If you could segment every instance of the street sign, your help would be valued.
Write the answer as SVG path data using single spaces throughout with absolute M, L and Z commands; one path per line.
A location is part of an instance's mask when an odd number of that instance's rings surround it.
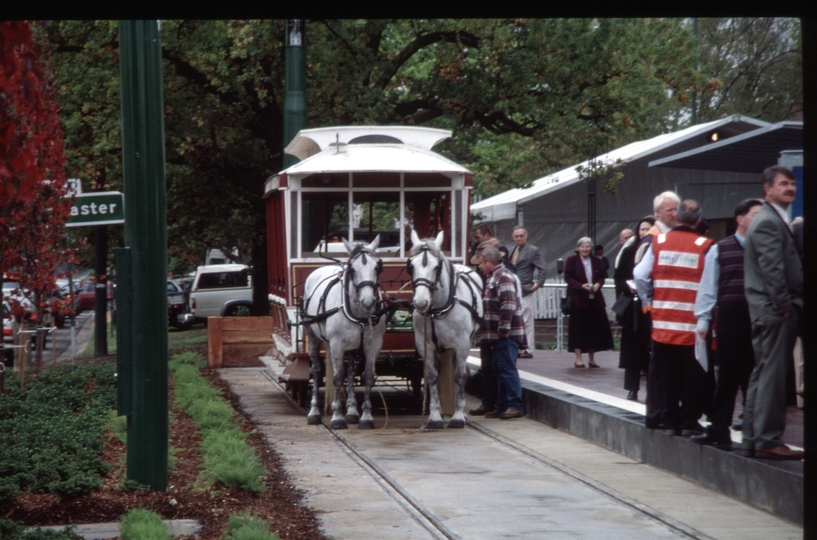
M 125 220 L 124 209 L 124 198 L 121 192 L 111 191 L 113 192 L 95 192 L 76 195 L 66 227 L 92 226 L 97 225 L 123 224 Z

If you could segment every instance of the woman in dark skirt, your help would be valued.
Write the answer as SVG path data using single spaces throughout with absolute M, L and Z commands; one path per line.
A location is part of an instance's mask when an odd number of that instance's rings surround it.
M 583 350 L 588 353 L 589 367 L 596 368 L 600 366 L 594 362 L 594 352 L 613 349 L 613 341 L 603 296 L 600 290 L 606 278 L 600 258 L 591 255 L 592 243 L 591 238 L 583 237 L 577 243 L 576 255 L 571 256 L 565 261 L 564 275 L 571 301 L 571 305 L 568 326 L 568 349 L 574 351 L 576 356 L 574 367 L 585 368 L 581 355 Z
M 633 300 L 623 315 L 617 316 L 617 320 L 621 326 L 621 339 L 619 367 L 624 369 L 624 389 L 628 391 L 627 400 L 637 401 L 640 382 L 641 372 L 647 370 L 650 361 L 651 335 L 651 322 L 649 314 L 643 313 L 641 302 L 633 289 L 626 282 L 633 279 L 634 261 L 640 241 L 655 222 L 654 217 L 648 216 L 638 221 L 636 229 L 636 236 L 626 243 L 617 258 L 614 276 L 617 297 L 626 296 Z

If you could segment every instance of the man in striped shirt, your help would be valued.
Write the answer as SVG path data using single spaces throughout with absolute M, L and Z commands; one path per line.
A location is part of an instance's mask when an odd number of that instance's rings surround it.
M 648 373 L 648 407 L 645 424 L 649 429 L 664 429 L 673 434 L 696 435 L 704 431 L 699 421 L 712 396 L 711 387 L 707 377 L 707 367 L 696 359 L 697 320 L 694 314 L 694 306 L 703 271 L 705 256 L 713 241 L 699 235 L 694 231 L 701 218 L 700 206 L 694 200 L 685 200 L 679 205 L 677 213 L 678 225 L 666 233 L 653 235 L 651 249 L 646 251 L 633 272 L 638 296 L 652 317 L 652 357 Z
M 487 246 L 481 250 L 478 256 L 480 270 L 487 276 L 483 294 L 484 313 L 482 326 L 478 336 L 481 345 L 490 350 L 493 368 L 497 381 L 497 396 L 494 410 L 485 413 L 486 418 L 512 419 L 524 416 L 521 385 L 516 365 L 519 349 L 526 347 L 526 337 L 519 296 L 521 288 L 517 277 L 502 264 L 502 255 L 494 246 Z

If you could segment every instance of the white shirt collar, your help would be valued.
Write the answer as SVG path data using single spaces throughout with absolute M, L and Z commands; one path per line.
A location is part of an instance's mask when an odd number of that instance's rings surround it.
M 656 224 L 662 233 L 667 233 L 673 228 L 668 225 L 667 225 L 660 221 L 656 221 Z

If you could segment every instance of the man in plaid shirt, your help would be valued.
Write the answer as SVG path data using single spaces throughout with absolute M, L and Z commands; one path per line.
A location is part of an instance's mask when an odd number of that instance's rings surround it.
M 494 411 L 485 412 L 485 418 L 511 419 L 524 416 L 521 385 L 516 363 L 519 349 L 526 347 L 526 336 L 519 298 L 520 287 L 516 276 L 502 264 L 502 255 L 494 246 L 486 246 L 479 254 L 479 268 L 487 278 L 483 293 L 484 313 L 484 321 L 479 333 L 480 345 L 488 345 L 491 350 L 494 370 L 497 380 L 497 397 Z

